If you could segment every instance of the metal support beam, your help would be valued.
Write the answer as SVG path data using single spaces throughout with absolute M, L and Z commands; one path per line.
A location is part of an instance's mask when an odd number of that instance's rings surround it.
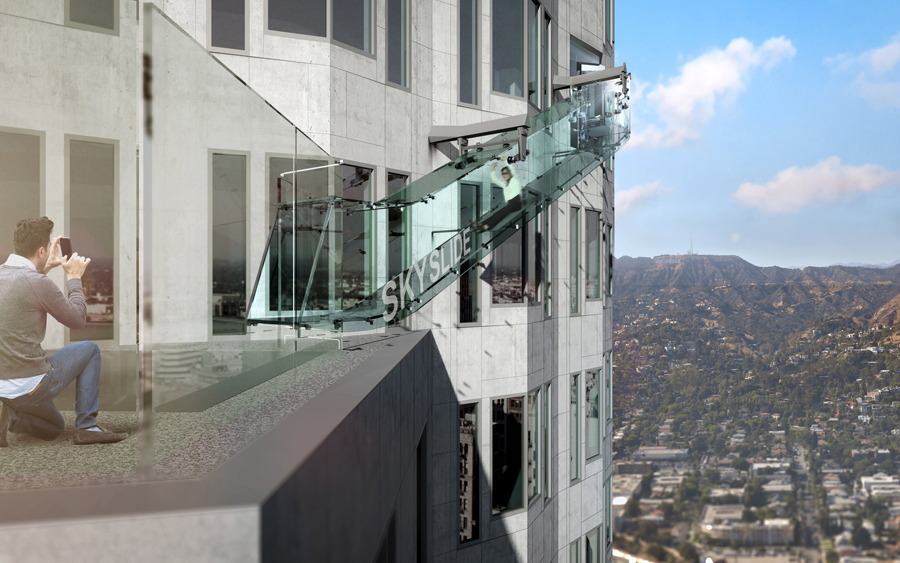
M 557 90 L 571 88 L 593 83 L 618 79 L 628 75 L 625 63 L 621 66 L 610 69 L 603 70 L 570 77 L 566 76 L 557 76 L 553 77 L 553 90 Z
M 452 161 L 471 150 L 480 150 L 485 147 L 518 143 L 518 160 L 525 160 L 528 153 L 527 148 L 527 135 L 532 114 L 528 113 L 520 115 L 497 119 L 474 124 L 458 126 L 433 126 L 429 135 L 429 143 L 433 145 Z M 515 136 L 511 135 L 505 136 L 500 140 L 483 143 L 470 144 L 468 139 L 512 131 L 516 132 Z M 450 141 L 456 141 L 459 148 L 453 146 Z

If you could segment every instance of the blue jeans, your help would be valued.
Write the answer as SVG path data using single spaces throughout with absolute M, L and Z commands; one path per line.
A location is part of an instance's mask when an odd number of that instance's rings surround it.
M 62 348 L 48 358 L 52 368 L 44 377 L 38 386 L 32 393 L 13 399 L 1 399 L 9 408 L 9 431 L 28 434 L 43 440 L 53 440 L 60 436 L 65 429 L 65 423 L 59 411 L 52 402 L 72 381 L 76 379 L 76 429 L 85 429 L 96 425 L 96 417 L 99 407 L 99 385 L 101 362 L 101 356 L 98 346 L 92 342 L 79 342 Z

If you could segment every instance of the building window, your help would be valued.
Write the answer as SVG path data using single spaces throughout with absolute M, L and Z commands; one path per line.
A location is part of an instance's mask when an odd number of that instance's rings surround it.
M 389 82 L 405 87 L 409 85 L 407 76 L 408 68 L 408 0 L 387 0 L 387 37 L 388 67 L 387 78 Z
M 41 216 L 42 168 L 42 139 L 38 135 L 14 133 L 0 130 L 0 191 L 3 195 L 3 203 L 0 207 L 0 250 L 0 260 L 5 261 L 10 254 L 14 253 L 13 234 L 17 224 L 21 219 Z
M 585 563 L 601 563 L 603 560 L 601 548 L 601 531 L 599 527 L 592 530 L 585 535 Z
M 612 523 L 613 519 L 612 506 L 612 479 L 611 477 L 606 480 L 604 490 L 605 488 L 605 512 L 606 512 L 604 520 L 605 524 L 606 545 L 609 546 L 613 544 L 613 528 Z
M 268 30 L 272 31 L 320 37 L 325 38 L 327 34 L 327 0 L 267 0 L 267 20 Z
M 492 400 L 492 514 L 496 515 L 508 510 L 518 509 L 524 507 L 524 495 L 522 477 L 523 408 L 524 396 Z
M 580 477 L 579 466 L 580 425 L 579 412 L 579 374 L 571 375 L 570 396 L 570 473 L 570 480 L 576 480 Z
M 535 390 L 527 396 L 527 408 L 526 421 L 528 426 L 527 435 L 527 451 L 526 455 L 527 463 L 527 491 L 529 502 L 539 495 L 540 491 L 539 452 L 538 446 L 539 434 L 538 414 L 539 412 L 539 400 L 540 390 Z
M 530 0 L 528 3 L 527 23 L 528 37 L 527 49 L 528 65 L 528 98 L 529 102 L 538 107 L 540 106 L 540 28 L 541 21 L 540 14 L 540 4 Z
M 459 418 L 459 518 L 460 525 L 459 532 L 460 543 L 479 538 L 480 507 L 480 474 L 478 444 L 477 404 L 460 405 Z
M 524 74 L 523 68 L 524 56 L 523 50 L 524 38 L 524 4 L 522 0 L 492 0 L 492 14 L 501 16 L 491 18 L 492 24 L 492 91 L 519 97 L 523 97 L 524 90 L 523 86 Z
M 580 268 L 580 234 L 579 209 L 575 207 L 571 207 L 570 230 L 570 312 L 577 315 L 580 311 L 580 276 L 579 272 Z
M 372 17 L 372 0 L 331 0 L 332 6 L 332 39 L 367 53 L 372 53 L 373 22 Z
M 586 371 L 585 376 L 585 406 L 586 428 L 585 432 L 586 448 L 586 458 L 590 459 L 600 454 L 601 437 L 600 424 L 600 414 L 599 410 L 601 405 L 599 395 L 601 391 L 600 380 L 600 369 Z
M 601 297 L 601 276 L 600 269 L 602 257 L 601 254 L 601 228 L 600 213 L 592 210 L 586 210 L 585 218 L 586 222 L 586 282 L 585 295 L 587 299 L 595 299 Z
M 580 562 L 580 546 L 579 539 L 577 539 L 572 543 L 570 544 L 569 555 L 569 562 Z
M 550 400 L 551 384 L 547 382 L 544 386 L 542 397 L 542 411 L 541 420 L 542 442 L 541 446 L 543 477 L 543 487 L 545 499 L 549 499 L 550 495 L 550 433 L 551 405 Z
M 246 26 L 247 0 L 210 0 L 209 18 L 210 24 L 209 28 L 210 46 L 216 48 L 242 51 L 246 50 Z
M 551 301 L 552 278 L 551 259 L 552 240 L 551 233 L 551 208 L 548 204 L 543 213 L 543 250 L 543 263 L 542 267 L 543 273 L 543 277 L 545 281 L 544 286 L 545 316 L 552 316 Z
M 613 0 L 605 0 L 605 37 L 608 42 L 614 44 L 614 15 Z
M 534 220 L 525 224 L 525 228 L 516 230 L 510 237 L 494 250 L 492 264 L 492 304 L 529 303 L 539 302 L 540 298 L 538 291 L 541 285 L 543 267 L 542 260 L 542 235 L 539 222 Z M 529 252 L 533 247 L 534 251 Z
M 247 181 L 248 171 L 246 155 L 226 154 L 212 154 L 212 293 L 213 310 L 212 317 L 212 331 L 214 335 L 243 334 L 247 331 L 244 319 L 246 310 L 247 228 Z
M 340 309 L 345 310 L 361 301 L 373 291 L 374 254 L 372 251 L 373 213 L 350 213 L 344 212 L 337 214 L 338 223 L 334 226 L 342 236 L 341 283 L 340 292 L 341 304 Z M 367 202 L 372 200 L 372 169 L 361 166 L 343 164 L 340 166 L 342 185 L 340 197 L 346 200 L 363 201 Z
M 116 177 L 117 173 L 115 144 L 77 140 L 69 140 L 69 178 L 67 231 L 72 242 L 73 252 L 91 258 L 91 264 L 82 278 L 87 307 L 87 322 L 83 328 L 70 331 L 70 341 L 97 340 L 113 340 L 115 336 L 115 251 Z
M 606 271 L 607 282 L 606 285 L 606 292 L 607 296 L 612 296 L 613 292 L 613 271 L 614 259 L 613 234 L 613 230 L 612 226 L 606 225 L 604 236 L 606 246 L 605 251 L 607 264 Z
M 119 0 L 65 0 L 65 24 L 70 27 L 109 34 L 118 35 L 119 5 Z
M 479 276 L 477 262 L 474 258 L 466 260 L 462 267 L 466 270 L 459 278 L 459 323 L 471 323 L 478 322 L 479 318 L 478 288 Z M 470 225 L 481 217 L 482 204 L 481 185 L 460 183 L 460 225 Z
M 388 212 L 388 279 L 395 278 L 406 269 L 407 255 L 407 244 L 408 238 L 406 234 L 408 229 L 404 219 L 410 214 L 399 207 L 389 207 Z M 408 176 L 403 174 L 387 172 L 387 187 L 389 196 L 398 192 L 404 188 L 408 180 Z
M 492 268 L 492 303 L 497 304 L 523 303 L 525 295 L 525 274 L 523 266 L 524 258 L 523 230 L 519 229 L 493 251 Z
M 460 85 L 459 102 L 478 106 L 478 72 L 479 64 L 478 55 L 479 5 L 478 0 L 459 0 L 460 9 L 459 14 L 460 21 L 459 25 L 460 61 L 459 71 L 460 75 L 459 83 Z
M 607 353 L 606 358 L 606 375 L 605 379 L 606 395 L 606 418 L 607 422 L 611 421 L 613 417 L 613 360 L 612 353 Z
M 575 76 L 604 69 L 601 63 L 601 56 L 599 52 L 573 36 L 570 36 L 570 76 Z
M 545 15 L 544 32 L 542 35 L 541 50 L 541 59 L 543 62 L 544 68 L 542 84 L 542 96 L 544 108 L 549 108 L 552 104 L 552 57 L 550 48 L 552 37 L 552 21 L 549 16 Z

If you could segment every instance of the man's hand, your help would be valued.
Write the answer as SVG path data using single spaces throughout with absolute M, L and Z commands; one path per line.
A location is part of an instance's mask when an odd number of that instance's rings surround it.
M 498 162 L 494 161 L 491 166 L 491 171 L 494 172 L 498 164 Z
M 67 279 L 81 279 L 82 276 L 91 260 L 91 259 L 80 256 L 75 251 L 73 255 L 61 263 L 63 268 L 67 275 Z
M 62 237 L 61 236 L 56 238 L 51 242 L 50 249 L 50 256 L 46 265 L 43 270 L 43 274 L 48 274 L 52 269 L 63 264 L 62 258 L 60 255 L 60 249 L 59 242 Z

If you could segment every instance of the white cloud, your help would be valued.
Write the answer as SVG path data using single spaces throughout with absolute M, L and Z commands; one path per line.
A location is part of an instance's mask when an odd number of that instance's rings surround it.
M 652 183 L 635 186 L 629 189 L 617 192 L 615 197 L 617 214 L 625 213 L 636 210 L 661 195 L 671 192 L 671 188 L 665 186 L 658 182 L 652 182 Z
M 900 61 L 900 34 L 893 37 L 887 44 L 858 55 L 848 54 L 842 54 L 824 59 L 827 64 L 840 71 L 856 71 L 856 77 L 852 83 L 854 90 L 874 108 L 900 107 L 900 76 L 894 71 Z
M 783 37 L 769 39 L 759 46 L 754 45 L 745 38 L 733 39 L 726 49 L 714 49 L 686 63 L 678 76 L 670 79 L 664 84 L 658 84 L 641 95 L 657 114 L 659 125 L 652 124 L 634 133 L 628 146 L 632 148 L 674 146 L 698 137 L 704 126 L 714 117 L 717 103 L 723 99 L 732 99 L 745 90 L 749 82 L 752 71 L 758 67 L 769 69 L 782 60 L 792 58 L 797 53 L 791 41 Z
M 900 59 L 900 35 L 893 37 L 891 42 L 884 46 L 874 50 L 869 53 L 870 60 L 873 70 L 877 74 L 882 74 L 892 69 Z
M 805 168 L 792 167 L 777 173 L 774 179 L 764 184 L 744 183 L 732 195 L 733 199 L 746 206 L 758 208 L 770 214 L 794 213 L 808 205 L 832 202 L 853 194 L 868 193 L 883 188 L 900 186 L 900 171 L 888 171 L 882 165 L 866 164 L 859 166 L 843 165 L 838 157 L 832 156 L 811 167 Z

